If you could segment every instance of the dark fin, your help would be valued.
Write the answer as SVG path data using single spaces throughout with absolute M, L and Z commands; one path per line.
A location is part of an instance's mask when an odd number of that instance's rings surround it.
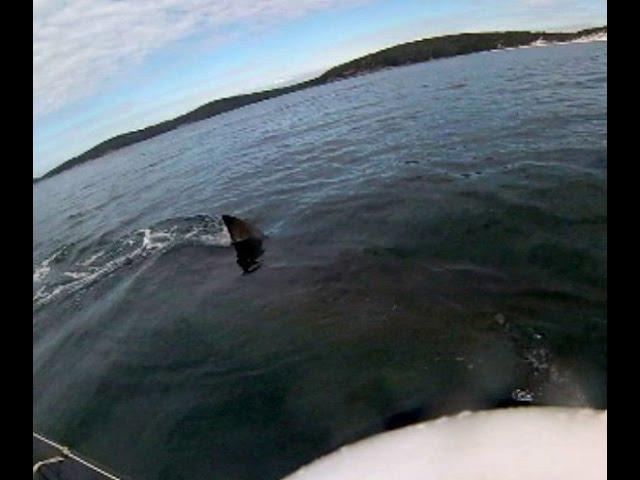
M 245 220 L 229 215 L 222 215 L 222 219 L 229 232 L 233 242 L 238 242 L 252 238 L 261 240 L 264 239 L 264 234 L 258 229 Z
M 252 238 L 233 243 L 237 256 L 237 263 L 242 269 L 244 273 L 251 273 L 258 269 L 261 265 L 259 259 L 263 255 L 264 251 L 262 247 L 262 240 Z
M 263 245 L 264 234 L 258 229 L 254 227 L 244 220 L 228 215 L 223 215 L 222 219 L 229 232 L 234 247 L 237 255 L 237 262 L 244 274 L 253 273 L 261 266 L 259 259 L 264 253 Z

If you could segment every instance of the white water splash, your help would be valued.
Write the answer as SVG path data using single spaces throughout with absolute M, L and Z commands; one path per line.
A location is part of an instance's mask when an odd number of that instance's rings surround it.
M 79 262 L 78 265 L 83 266 L 89 266 L 92 264 L 99 258 L 104 254 L 104 251 L 101 251 L 93 255 L 86 260 L 82 262 Z
M 33 274 L 33 282 L 40 282 L 47 276 L 51 269 L 49 265 L 50 261 L 50 259 L 46 259 L 42 264 L 37 267 L 36 268 Z
M 87 258 L 79 261 L 69 269 L 58 274 L 57 280 L 48 284 L 43 282 L 52 270 L 51 263 L 55 261 L 64 249 L 56 252 L 35 268 L 33 278 L 34 283 L 42 283 L 33 296 L 33 308 L 40 307 L 62 296 L 66 296 L 83 289 L 125 266 L 165 251 L 179 244 L 190 243 L 215 247 L 230 247 L 231 239 L 228 232 L 221 222 L 205 216 L 198 216 L 189 218 L 165 221 L 153 227 L 139 230 L 115 242 L 109 247 L 92 254 Z
M 64 255 L 68 247 L 64 246 L 65 247 L 60 248 L 55 251 L 47 258 L 37 266 L 34 268 L 33 277 L 33 282 L 38 283 L 42 282 L 48 275 L 51 271 L 51 264 L 57 261 L 60 257 Z

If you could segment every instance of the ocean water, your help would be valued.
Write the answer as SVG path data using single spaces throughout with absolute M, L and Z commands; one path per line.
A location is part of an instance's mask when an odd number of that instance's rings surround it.
M 33 342 L 33 428 L 121 474 L 135 479 L 277 479 L 341 445 L 402 424 L 454 412 L 507 405 L 575 405 L 606 408 L 607 81 L 606 41 L 481 53 L 377 72 L 254 104 L 125 148 L 34 185 Z M 248 218 L 268 235 L 261 269 L 243 276 L 220 217 L 223 213 Z

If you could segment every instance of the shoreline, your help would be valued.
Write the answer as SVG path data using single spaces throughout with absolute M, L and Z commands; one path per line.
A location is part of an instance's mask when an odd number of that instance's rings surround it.
M 599 41 L 607 41 L 607 26 L 570 33 L 555 33 L 524 31 L 490 32 L 482 33 L 464 33 L 423 39 L 393 46 L 355 59 L 332 68 L 315 78 L 285 87 L 271 89 L 214 100 L 180 116 L 137 130 L 118 135 L 100 143 L 81 154 L 71 158 L 39 177 L 32 178 L 34 184 L 82 164 L 99 158 L 109 153 L 163 134 L 185 125 L 198 122 L 248 105 L 316 86 L 324 85 L 337 81 L 380 71 L 384 69 L 393 68 L 474 53 L 489 52 L 575 43 L 589 43 Z

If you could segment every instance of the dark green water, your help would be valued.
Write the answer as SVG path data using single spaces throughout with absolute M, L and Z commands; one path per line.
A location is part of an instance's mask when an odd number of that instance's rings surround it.
M 606 167 L 606 41 L 484 53 L 390 70 L 311 89 L 237 110 L 119 151 L 34 185 L 34 300 L 33 333 L 34 428 L 127 476 L 145 479 L 276 479 L 338 446 L 400 424 L 462 410 L 521 404 L 606 406 Z M 219 219 L 223 212 L 252 219 L 268 236 L 261 270 L 242 276 Z

